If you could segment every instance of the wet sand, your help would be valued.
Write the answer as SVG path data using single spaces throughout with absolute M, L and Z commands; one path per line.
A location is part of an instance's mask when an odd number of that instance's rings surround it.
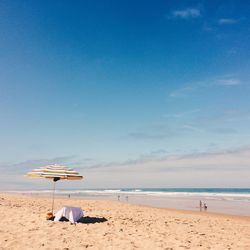
M 71 194 L 71 197 L 82 199 L 91 200 L 105 200 L 118 201 L 118 195 L 121 202 L 135 204 L 140 205 L 144 205 L 161 208 L 168 208 L 180 210 L 196 211 L 200 211 L 200 201 L 202 201 L 202 204 L 206 203 L 208 212 L 225 214 L 232 215 L 250 216 L 250 200 L 246 199 L 231 199 L 227 197 L 218 197 L 190 195 L 189 196 L 178 194 L 180 195 L 170 195 L 172 196 L 163 195 L 131 194 L 95 194 Z M 61 197 L 67 197 L 66 193 L 62 194 L 57 196 Z M 45 195 L 39 192 L 32 195 Z M 48 195 L 48 193 L 45 194 Z M 204 211 L 204 209 L 201 210 Z

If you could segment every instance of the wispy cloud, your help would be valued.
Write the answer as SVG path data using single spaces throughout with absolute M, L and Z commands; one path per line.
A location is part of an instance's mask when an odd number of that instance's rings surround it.
M 182 112 L 178 112 L 173 114 L 166 114 L 162 116 L 166 118 L 172 118 L 170 119 L 175 118 L 181 118 L 192 115 L 193 114 L 199 113 L 201 110 L 202 109 L 195 109 L 191 110 Z
M 185 9 L 172 11 L 172 17 L 183 19 L 196 18 L 201 16 L 201 13 L 199 9 L 195 8 L 187 8 Z
M 205 32 L 209 32 L 209 33 L 213 32 L 216 36 L 217 39 L 222 39 L 227 37 L 224 33 L 223 34 L 219 28 L 219 27 L 232 25 L 237 24 L 240 20 L 241 19 L 227 18 L 219 18 L 221 19 L 212 20 L 204 22 L 203 27 L 202 27 Z
M 231 134 L 229 135 L 233 134 L 236 134 L 237 132 L 237 130 L 233 128 L 217 128 L 211 131 L 219 134 Z
M 200 90 L 201 90 L 218 86 L 236 86 L 241 84 L 241 80 L 238 78 L 232 75 L 227 75 L 225 76 L 217 77 L 203 80 L 187 84 L 184 86 L 171 92 L 169 95 L 169 97 L 174 98 L 179 98 L 186 97 Z
M 234 184 L 240 186 L 249 184 L 250 163 L 249 165 L 250 146 L 244 146 L 243 147 L 224 150 L 197 152 L 186 154 L 171 154 L 163 149 L 143 155 L 135 159 L 117 162 L 109 162 L 90 165 L 81 172 L 86 177 L 83 182 L 78 182 L 74 183 L 74 188 L 81 188 L 86 187 L 90 188 L 133 187 L 156 187 L 177 186 L 181 187 L 186 186 L 217 186 L 219 180 L 220 186 L 230 185 Z M 24 178 L 20 173 L 13 172 L 4 174 L 0 178 L 0 184 L 3 189 L 18 189 L 49 188 L 51 183 L 46 184 L 43 179 L 42 181 Z M 60 182 L 57 187 L 72 188 L 72 182 Z
M 130 168 L 137 169 L 152 170 L 157 171 L 157 169 L 166 171 L 173 168 L 177 170 L 181 167 L 185 166 L 185 169 L 191 169 L 195 168 L 196 170 L 203 169 L 207 169 L 211 167 L 222 168 L 227 169 L 227 167 L 233 167 L 236 171 L 240 166 L 249 168 L 250 145 L 246 145 L 238 148 L 234 148 L 215 151 L 205 152 L 197 152 L 188 154 L 178 155 L 173 155 L 165 153 L 165 156 L 161 153 L 157 159 L 154 154 L 150 156 L 148 154 L 143 157 L 134 160 L 130 160 L 122 162 L 112 162 L 104 164 L 97 165 L 93 165 L 92 169 L 98 168 L 109 169 L 120 171 L 124 168 L 129 171 Z
M 1 163 L 0 165 L 0 169 L 4 169 L 6 173 L 17 173 L 24 174 L 34 168 L 43 167 L 43 166 L 52 164 L 65 165 L 76 166 L 88 163 L 91 162 L 90 159 L 83 159 L 79 161 L 77 161 L 77 157 L 73 155 L 69 156 L 58 157 L 45 159 L 37 159 L 24 161 L 22 162 L 5 164 Z
M 172 135 L 164 133 L 156 132 L 131 132 L 130 134 L 129 132 L 129 137 L 130 137 L 137 140 L 155 140 L 164 139 Z
M 222 18 L 218 20 L 218 24 L 223 25 L 228 25 L 238 23 L 239 20 L 231 18 Z
M 190 125 L 183 125 L 183 129 L 190 130 L 196 132 L 204 132 L 204 129 L 201 129 L 197 127 Z
M 234 110 L 229 109 L 218 113 L 217 114 L 208 116 L 204 114 L 204 116 L 200 116 L 195 122 L 196 126 L 198 124 L 199 127 L 205 128 L 209 132 L 220 134 L 234 134 L 238 132 L 236 128 L 236 124 L 240 122 L 241 123 L 248 123 L 250 119 L 250 111 L 244 110 Z
M 190 85 L 185 86 L 181 88 L 175 90 L 169 94 L 169 97 L 174 97 L 172 98 L 178 97 L 176 98 L 181 97 L 185 97 L 190 94 L 194 92 L 197 88 L 197 85 L 190 84 Z
M 236 129 L 229 126 L 221 127 L 223 126 L 214 125 L 216 126 L 207 126 L 209 127 L 201 126 L 198 121 L 196 125 L 186 124 L 182 126 L 183 129 L 187 131 L 198 133 L 211 133 L 219 135 L 229 135 L 236 134 L 238 131 Z M 207 125 L 209 122 L 208 120 Z
M 228 110 L 217 112 L 212 115 L 208 115 L 207 111 L 201 112 L 201 109 L 194 109 L 186 111 L 169 113 L 162 116 L 163 120 L 157 123 L 153 123 L 147 126 L 139 128 L 138 129 L 127 134 L 126 137 L 134 141 L 162 141 L 173 140 L 177 139 L 181 137 L 186 138 L 186 136 L 194 135 L 195 136 L 202 134 L 208 138 L 213 134 L 217 139 L 219 136 L 224 137 L 228 135 L 234 135 L 238 133 L 236 123 L 241 120 L 247 122 L 250 118 L 249 112 L 245 111 L 237 110 Z
M 240 79 L 234 78 L 223 78 L 225 79 L 221 78 L 223 79 L 218 79 L 216 82 L 220 85 L 228 86 L 232 86 L 241 84 L 241 83 Z
M 232 121 L 245 120 L 249 120 L 250 118 L 250 111 L 244 111 L 236 109 L 228 109 L 230 110 L 225 110 L 221 117 L 222 117 L 228 121 Z

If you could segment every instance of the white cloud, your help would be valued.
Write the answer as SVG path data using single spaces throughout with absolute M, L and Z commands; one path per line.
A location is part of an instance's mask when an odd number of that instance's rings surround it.
M 222 86 L 236 86 L 241 84 L 241 80 L 233 75 L 225 75 L 227 76 L 216 77 L 208 79 L 205 79 L 201 81 L 197 82 L 190 83 L 185 85 L 185 86 L 180 88 L 173 91 L 169 94 L 169 97 L 174 98 L 181 98 L 186 97 L 200 90 L 203 90 L 209 88 L 215 87 L 219 85 Z
M 235 185 L 236 186 L 248 186 L 249 180 L 247 176 L 250 172 L 250 165 L 249 161 L 250 151 L 250 147 L 246 146 L 241 148 L 211 152 L 203 152 L 185 155 L 172 155 L 160 156 L 157 160 L 155 157 L 149 158 L 141 158 L 137 160 L 103 165 L 96 168 L 90 168 L 86 171 L 86 175 L 90 178 L 92 182 L 98 183 L 102 183 L 102 186 L 125 187 L 141 186 L 139 187 L 158 186 L 165 187 L 169 186 L 188 187 L 207 186 L 209 187 L 218 186 L 222 187 Z
M 176 90 L 171 93 L 170 94 L 169 96 L 174 98 L 177 97 L 185 97 L 187 96 L 196 90 L 196 86 L 193 85 L 192 87 L 191 84 L 188 86 L 186 86 L 182 88 Z
M 164 114 L 163 117 L 165 118 L 174 119 L 172 118 L 177 118 L 177 119 L 189 116 L 197 113 L 201 111 L 201 109 L 194 109 L 192 110 L 180 112 L 169 114 Z
M 129 137 L 134 138 L 132 139 L 143 140 L 159 140 L 169 137 L 170 135 L 165 133 L 159 132 L 142 132 L 138 131 L 140 132 L 133 132 L 129 133 Z
M 219 85 L 230 86 L 239 85 L 241 83 L 239 79 L 233 78 L 229 78 L 227 79 L 218 79 L 217 82 Z
M 197 132 L 204 132 L 204 129 L 202 129 L 189 125 L 183 125 L 183 128 L 189 130 Z
M 201 16 L 200 10 L 199 9 L 191 8 L 186 8 L 188 9 L 180 10 L 176 10 L 172 12 L 172 15 L 177 18 L 187 19 L 190 18 L 196 18 Z
M 216 187 L 234 186 L 243 187 L 249 185 L 250 163 L 249 164 L 250 150 L 250 146 L 245 146 L 240 148 L 210 152 L 199 152 L 191 154 L 176 154 L 170 155 L 163 150 L 139 157 L 138 159 L 119 162 L 112 162 L 104 164 L 98 164 L 78 169 L 84 176 L 84 181 L 75 181 L 73 184 L 71 181 L 59 182 L 57 184 L 58 189 L 64 188 L 65 189 L 74 187 L 79 189 L 88 188 L 103 188 L 142 187 L 196 187 L 202 186 L 211 187 L 218 186 Z M 13 189 L 50 189 L 53 182 L 42 179 L 30 179 L 23 176 L 23 174 L 13 172 L 3 174 L 0 178 L 0 186 L 2 190 Z
M 218 24 L 222 25 L 226 25 L 233 24 L 237 23 L 239 21 L 237 19 L 223 18 L 222 18 L 218 20 Z
M 122 171 L 123 168 L 125 168 L 124 170 L 136 171 L 136 168 L 143 168 L 151 171 L 162 170 L 167 171 L 171 167 L 177 168 L 178 171 L 178 167 L 185 167 L 186 169 L 199 168 L 203 170 L 211 167 L 211 166 L 215 166 L 219 169 L 221 167 L 225 169 L 227 166 L 232 168 L 233 166 L 235 170 L 241 167 L 249 167 L 250 146 L 246 145 L 238 148 L 231 148 L 222 150 L 206 152 L 199 152 L 187 154 L 179 155 L 170 155 L 164 150 L 157 159 L 154 154 L 149 157 L 149 154 L 134 160 L 130 160 L 122 162 L 114 162 L 103 164 L 98 165 L 98 164 L 88 168 L 89 169 L 108 169 L 116 171 Z

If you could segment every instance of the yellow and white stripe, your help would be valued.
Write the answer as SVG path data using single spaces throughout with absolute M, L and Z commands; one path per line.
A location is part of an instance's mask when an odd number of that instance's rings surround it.
M 31 170 L 33 171 L 27 173 L 26 175 L 30 177 L 40 177 L 52 179 L 56 178 L 60 178 L 62 180 L 66 180 L 64 179 L 71 180 L 79 180 L 83 178 L 79 173 L 71 168 L 69 168 L 65 166 L 51 165 L 50 165 L 36 169 Z

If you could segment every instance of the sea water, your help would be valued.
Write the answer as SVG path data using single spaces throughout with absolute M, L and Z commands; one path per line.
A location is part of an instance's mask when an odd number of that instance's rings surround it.
M 200 211 L 200 206 L 200 202 L 208 207 L 207 211 L 212 212 L 228 214 L 250 216 L 250 188 L 119 188 L 115 189 L 57 189 L 55 195 L 74 198 L 75 197 L 86 199 L 100 199 L 115 200 L 121 202 L 126 202 L 134 204 L 146 205 L 163 208 L 181 209 L 184 210 Z M 52 190 L 36 190 L 30 191 L 21 191 L 22 193 L 37 194 L 35 195 L 42 194 L 49 195 Z M 202 207 L 201 211 L 204 211 Z

